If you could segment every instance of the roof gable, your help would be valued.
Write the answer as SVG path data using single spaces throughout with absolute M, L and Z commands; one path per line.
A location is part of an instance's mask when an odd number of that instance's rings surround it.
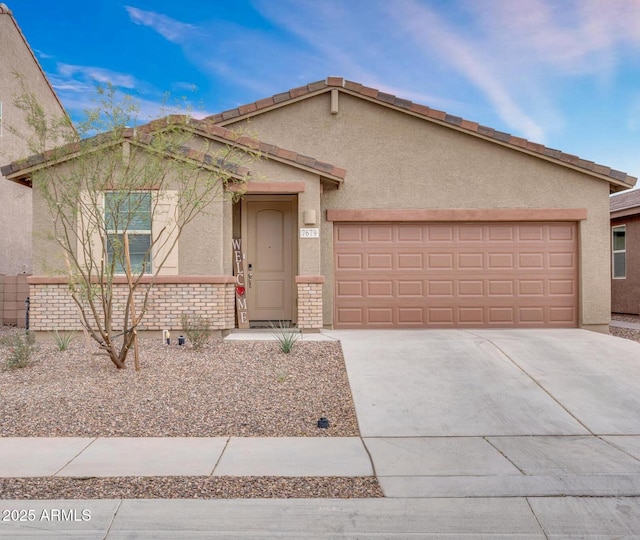
M 346 174 L 345 170 L 328 163 L 262 142 L 252 138 L 238 134 L 227 128 L 208 122 L 178 115 L 172 115 L 135 128 L 124 128 L 121 134 L 116 136 L 113 132 L 105 133 L 65 145 L 9 164 L 0 168 L 0 171 L 7 179 L 30 186 L 30 177 L 34 172 L 72 159 L 81 151 L 108 147 L 128 141 L 141 146 L 150 145 L 154 134 L 171 126 L 180 128 L 222 143 L 258 152 L 267 159 L 272 159 L 314 173 L 336 185 L 341 183 Z M 242 179 L 250 174 L 248 169 L 223 162 L 208 154 L 200 152 L 188 147 L 176 148 L 175 156 L 197 161 L 205 166 L 222 167 Z
M 442 111 L 430 108 L 339 77 L 329 77 L 323 81 L 319 81 L 300 87 L 232 109 L 210 116 L 204 119 L 222 126 L 331 91 L 343 92 L 456 130 L 581 172 L 609 182 L 611 191 L 620 191 L 634 186 L 638 179 L 625 173 L 534 142 L 499 131 Z

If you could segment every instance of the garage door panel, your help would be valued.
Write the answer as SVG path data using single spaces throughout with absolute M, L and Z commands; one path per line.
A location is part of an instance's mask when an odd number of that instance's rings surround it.
M 535 307 L 531 306 L 529 307 L 523 307 L 519 308 L 518 313 L 518 318 L 521 323 L 529 324 L 533 324 L 544 325 L 545 319 L 545 306 Z
M 453 239 L 453 227 L 448 225 L 441 225 L 438 224 L 427 227 L 427 237 L 430 242 L 438 243 L 445 242 L 451 242 Z
M 399 326 L 416 325 L 421 326 L 425 324 L 424 310 L 422 307 L 408 308 L 404 308 L 400 307 L 397 312 L 398 318 L 397 322 Z
M 488 326 L 575 327 L 577 323 L 577 284 L 576 225 L 569 223 L 475 224 L 437 224 L 425 223 L 379 224 L 335 224 L 335 325 L 342 328 L 387 327 L 477 327 Z
M 338 282 L 336 288 L 336 293 L 338 297 L 354 297 L 360 299 L 363 295 L 363 283 L 360 281 L 347 281 L 343 280 Z
M 575 227 L 567 226 L 570 224 L 559 224 L 557 225 L 550 225 L 547 227 L 548 233 L 548 240 L 552 242 L 555 241 L 565 241 L 574 242 L 576 232 Z
M 397 280 L 397 295 L 402 298 L 407 297 L 417 297 L 422 299 L 424 293 L 423 292 L 424 289 L 422 281 Z
M 544 253 L 520 253 L 518 257 L 518 264 L 519 268 L 526 269 L 536 269 L 543 270 L 545 266 L 545 258 Z
M 458 253 L 458 269 L 483 269 L 485 264 L 484 259 L 484 253 Z
M 484 242 L 484 227 L 480 225 L 470 225 L 468 224 L 464 227 L 457 227 L 457 239 L 460 244 L 469 243 L 477 244 Z
M 505 296 L 512 297 L 514 294 L 514 280 L 498 280 L 488 279 L 488 296 Z
M 357 270 L 363 270 L 363 259 L 361 254 L 357 253 L 347 253 L 345 254 L 338 254 L 336 258 L 337 269 L 342 270 L 356 269 Z
M 544 229 L 542 225 L 527 224 L 523 224 L 518 227 L 518 242 L 541 242 L 545 240 L 544 235 Z
M 447 296 L 451 297 L 454 293 L 454 284 L 453 280 L 428 280 L 427 291 L 428 289 L 428 296 Z
M 393 285 L 393 281 L 389 280 L 381 281 L 373 280 L 367 282 L 367 297 L 394 298 Z
M 366 259 L 367 262 L 366 267 L 367 269 L 376 270 L 389 270 L 393 269 L 393 255 L 390 253 L 374 253 L 372 254 L 367 254 Z
M 548 281 L 549 287 L 549 294 L 556 296 L 563 296 L 565 295 L 572 296 L 576 294 L 575 287 L 575 282 L 571 280 L 563 280 L 551 279 Z
M 464 280 L 462 279 L 457 281 L 458 287 L 458 296 L 477 296 L 484 297 L 484 285 L 483 281 L 479 280 Z
M 491 269 L 509 270 L 514 268 L 514 257 L 513 253 L 488 253 L 488 268 Z
M 421 253 L 399 253 L 397 256 L 397 266 L 396 266 L 398 270 L 411 270 L 416 269 L 420 270 L 424 267 L 423 254 Z
M 454 257 L 452 253 L 429 253 L 427 256 L 427 270 L 435 269 L 436 270 L 452 270 Z
M 425 227 L 421 225 L 402 224 L 398 226 L 397 231 L 397 242 L 415 242 L 422 243 L 424 238 L 424 233 Z
M 573 268 L 575 263 L 574 262 L 574 257 L 572 253 L 549 253 L 549 268 Z
M 454 309 L 450 307 L 428 307 L 427 312 L 428 316 L 427 321 L 428 324 L 446 324 L 453 325 L 455 322 L 454 313 Z

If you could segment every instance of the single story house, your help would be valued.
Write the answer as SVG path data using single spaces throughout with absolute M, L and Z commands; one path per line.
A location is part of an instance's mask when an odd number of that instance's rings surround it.
M 172 265 L 158 279 L 145 327 L 150 330 L 179 329 L 179 313 L 190 311 L 207 315 L 221 332 L 235 327 L 233 238 L 241 239 L 249 320 L 255 324 L 261 321 L 291 321 L 307 331 L 323 327 L 364 328 L 578 327 L 607 332 L 611 311 L 609 194 L 631 188 L 637 180 L 627 174 L 338 77 L 331 77 L 188 124 L 194 134 L 193 149 L 200 151 L 212 142 L 223 144 L 231 140 L 262 151 L 266 158 L 249 165 L 251 177 L 241 201 L 219 200 L 215 211 L 193 223 L 180 239 Z M 37 331 L 74 326 L 64 278 L 53 275 L 47 262 L 54 256 L 51 241 L 41 234 L 51 223 L 39 195 L 34 190 L 34 276 L 30 278 L 33 326 Z M 43 156 L 2 168 L 7 179 L 28 184 L 33 167 L 54 166 Z M 159 120 L 141 128 L 152 132 L 163 124 Z M 253 138 L 233 136 L 234 130 L 252 134 Z
M 640 190 L 633 190 L 625 193 L 617 194 L 610 197 L 611 237 L 611 257 L 612 279 L 611 284 L 612 296 L 611 309 L 613 313 L 640 315 Z

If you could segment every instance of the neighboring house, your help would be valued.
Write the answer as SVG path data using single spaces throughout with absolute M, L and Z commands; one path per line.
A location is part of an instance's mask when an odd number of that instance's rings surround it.
M 249 182 L 241 202 L 221 201 L 181 237 L 172 270 L 159 277 L 145 329 L 180 329 L 180 312 L 208 315 L 220 331 L 235 327 L 232 238 L 242 238 L 249 319 L 253 322 L 289 320 L 308 330 L 324 327 L 359 328 L 579 327 L 608 332 L 610 293 L 609 193 L 631 188 L 637 180 L 626 174 L 337 77 L 332 77 L 189 124 L 195 149 L 202 150 L 205 142 L 223 145 L 235 139 L 230 130 L 252 132 L 261 142 L 242 137 L 238 142 L 250 148 L 258 146 L 267 158 L 249 166 L 251 174 L 265 180 Z M 71 328 L 75 325 L 64 279 L 45 271 L 56 250 L 38 231 L 46 229 L 48 217 L 40 196 L 34 191 L 34 277 L 30 278 L 34 329 Z M 36 156 L 25 163 L 14 163 L 2 169 L 8 179 L 28 184 L 32 170 L 52 165 L 46 156 Z M 139 128 L 152 133 L 163 125 L 161 120 Z
M 627 192 L 610 197 L 611 237 L 611 258 L 612 294 L 611 309 L 612 313 L 640 314 L 640 189 Z
M 13 73 L 19 74 L 29 92 L 33 93 L 44 110 L 48 115 L 57 116 L 66 114 L 63 107 L 46 77 L 8 7 L 0 2 L 0 162 L 6 163 L 28 156 L 30 152 L 26 140 L 11 131 L 15 129 L 24 136 L 28 136 L 29 132 L 23 112 L 14 105 L 14 100 L 23 93 L 20 81 Z M 0 274 L 14 275 L 32 273 L 32 204 L 30 190 L 18 184 L 6 181 L 0 176 L 0 200 L 2 204 L 0 215 Z

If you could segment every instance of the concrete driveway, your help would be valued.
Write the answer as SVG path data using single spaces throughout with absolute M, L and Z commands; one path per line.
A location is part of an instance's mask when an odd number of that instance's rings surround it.
M 640 495 L 640 343 L 578 329 L 574 330 L 511 330 L 337 331 L 325 332 L 341 341 L 362 436 L 386 497 L 525 497 L 569 495 L 586 496 L 619 496 Z

